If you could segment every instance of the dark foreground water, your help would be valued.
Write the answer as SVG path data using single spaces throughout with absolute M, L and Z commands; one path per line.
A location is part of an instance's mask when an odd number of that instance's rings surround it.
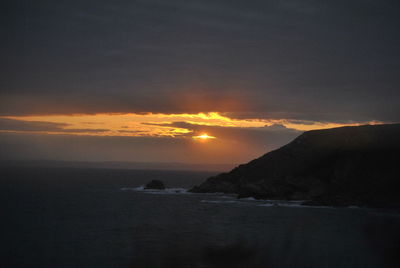
M 400 239 L 400 214 L 394 211 L 385 210 L 350 208 L 321 208 L 301 207 L 294 203 L 280 203 L 276 205 L 266 201 L 243 200 L 239 201 L 231 196 L 187 193 L 182 189 L 170 189 L 164 192 L 145 191 L 138 187 L 153 179 L 162 179 L 168 188 L 186 188 L 199 183 L 212 173 L 186 172 L 85 169 L 48 168 L 2 168 L 0 173 L 1 179 L 1 254 L 0 267 L 268 267 L 307 267 L 311 268 L 334 267 L 399 267 Z

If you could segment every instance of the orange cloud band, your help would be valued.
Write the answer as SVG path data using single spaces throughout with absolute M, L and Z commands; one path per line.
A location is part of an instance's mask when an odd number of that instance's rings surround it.
M 29 130 L 29 127 L 23 129 L 13 128 L 2 128 L 0 132 L 23 132 L 47 134 L 81 135 L 98 136 L 124 136 L 141 137 L 145 136 L 158 137 L 183 137 L 200 135 L 202 133 L 193 133 L 193 130 L 183 127 L 178 127 L 170 124 L 177 122 L 184 122 L 194 125 L 215 126 L 231 128 L 259 128 L 276 124 L 281 125 L 287 128 L 303 131 L 318 129 L 323 129 L 344 126 L 350 126 L 366 124 L 377 124 L 382 123 L 376 121 L 368 122 L 340 123 L 293 120 L 287 119 L 233 119 L 217 112 L 189 114 L 188 113 L 176 114 L 149 113 L 145 114 L 125 113 L 78 114 L 72 115 L 54 115 L 10 116 L 0 117 L 7 120 L 15 120 L 19 122 L 31 123 L 54 124 L 57 128 L 44 128 L 40 130 Z M 211 137 L 212 133 L 208 133 Z

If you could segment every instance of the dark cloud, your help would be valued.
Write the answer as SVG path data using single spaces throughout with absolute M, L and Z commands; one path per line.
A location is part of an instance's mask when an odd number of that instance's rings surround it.
M 197 143 L 191 139 L 183 139 L 159 137 L 111 137 L 63 135 L 54 135 L 18 134 L 0 133 L 0 160 L 26 160 L 43 159 L 62 160 L 85 161 L 119 161 L 142 162 L 170 162 L 195 163 L 206 163 L 210 164 L 223 163 L 241 163 L 261 154 L 252 150 L 243 151 L 241 144 L 234 146 L 230 143 L 219 141 L 212 144 L 201 144 Z
M 108 129 L 61 129 L 58 131 L 61 131 L 65 133 L 100 133 L 105 132 L 110 130 Z
M 392 0 L 376 1 L 314 1 L 310 0 L 270 1 L 154 1 L 42 1 L 33 3 L 29 1 L 7 1 L 1 10 L 2 24 L 0 29 L 5 40 L 1 45 L 0 114 L 92 113 L 101 112 L 191 112 L 218 111 L 255 117 L 279 117 L 315 120 L 375 120 L 398 121 L 400 113 L 399 93 L 398 88 L 400 76 L 399 55 L 400 38 L 398 34 L 400 3 Z
M 15 131 L 58 131 L 65 127 L 69 125 L 65 123 L 39 122 L 41 121 L 28 121 L 16 120 L 12 119 L 0 118 L 0 130 Z
M 143 133 L 143 131 L 129 130 L 118 130 L 119 133 Z
M 240 144 L 243 146 L 247 146 L 248 149 L 256 151 L 260 154 L 277 148 L 283 145 L 298 135 L 303 132 L 296 130 L 287 128 L 283 125 L 275 124 L 270 126 L 246 128 L 236 127 L 227 127 L 213 126 L 193 124 L 185 122 L 172 122 L 174 123 L 162 124 L 154 124 L 150 123 L 149 125 L 155 125 L 169 127 L 183 128 L 192 131 L 191 133 L 183 133 L 181 137 L 190 137 L 206 133 L 223 141 L 228 141 Z
M 69 124 L 63 123 L 44 122 L 38 121 L 27 121 L 11 119 L 4 118 L 0 118 L 0 130 L 11 131 L 24 131 L 28 132 L 32 131 L 43 132 L 52 132 L 75 133 L 84 133 L 82 132 L 91 133 L 100 133 L 105 132 L 110 130 L 108 129 L 80 129 L 64 128 L 70 125 Z
M 51 135 L 29 134 L 19 133 L 15 134 L 5 133 L 0 133 L 0 145 L 2 149 L 0 152 L 0 159 L 28 160 L 37 159 L 69 160 L 84 161 L 122 161 L 127 161 L 152 162 L 156 161 L 163 162 L 169 160 L 164 157 L 170 153 L 171 159 L 182 160 L 186 157 L 196 163 L 195 155 L 192 156 L 188 155 L 187 148 L 185 140 L 181 140 L 169 138 L 131 137 L 109 137 L 66 135 Z
M 177 138 L 163 137 L 110 137 L 63 135 L 48 135 L 16 133 L 0 133 L 0 160 L 8 159 L 17 160 L 48 159 L 58 160 L 91 161 L 115 161 L 168 162 L 175 161 L 185 163 L 239 163 L 246 162 L 267 152 L 283 145 L 302 132 L 289 129 L 279 125 L 259 128 L 243 128 L 196 125 L 183 122 L 176 122 L 169 124 L 153 124 L 161 126 L 186 128 L 193 131 L 193 133 L 183 134 Z M 218 138 L 203 143 L 194 140 L 191 136 L 205 132 Z

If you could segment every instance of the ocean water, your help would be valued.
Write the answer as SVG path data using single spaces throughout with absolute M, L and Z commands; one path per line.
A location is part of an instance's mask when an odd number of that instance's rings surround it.
M 0 172 L 0 183 L 2 226 L 0 267 L 192 267 L 306 267 L 310 268 L 337 267 L 399 267 L 400 237 L 400 214 L 396 211 L 379 209 L 316 207 L 302 207 L 298 202 L 264 201 L 250 199 L 238 200 L 234 196 L 219 194 L 188 194 L 187 189 L 214 174 L 205 172 L 97 169 L 57 168 L 2 168 Z M 168 189 L 164 191 L 144 190 L 143 185 L 153 179 L 163 180 Z

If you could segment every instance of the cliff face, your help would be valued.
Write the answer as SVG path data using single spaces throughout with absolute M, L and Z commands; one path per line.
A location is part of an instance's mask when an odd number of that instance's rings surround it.
M 210 178 L 202 184 L 193 188 L 191 192 L 213 192 L 236 193 L 241 197 L 252 197 L 265 199 L 308 200 L 309 204 L 346 205 L 352 204 L 359 205 L 383 205 L 400 203 L 400 197 L 396 185 L 400 178 L 400 124 L 393 124 L 389 125 L 382 125 L 333 128 L 335 129 L 307 131 L 288 144 L 246 164 L 238 166 L 231 171 Z

